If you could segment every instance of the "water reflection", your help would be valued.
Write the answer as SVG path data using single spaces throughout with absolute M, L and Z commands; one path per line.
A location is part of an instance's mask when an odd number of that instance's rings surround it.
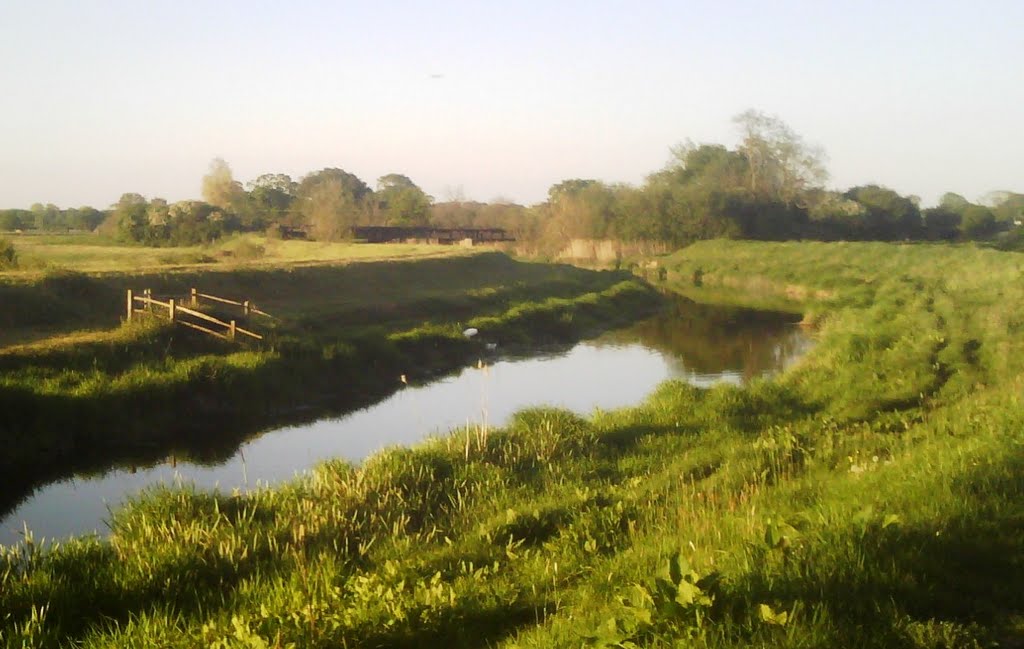
M 596 340 L 596 344 L 620 344 L 624 342 L 638 342 L 649 348 L 660 351 L 674 363 L 676 375 L 692 378 L 700 386 L 720 379 L 740 383 L 784 369 L 808 348 L 811 339 L 796 325 L 802 319 L 798 315 L 741 308 L 700 304 L 678 297 L 669 301 L 664 311 L 656 317 L 642 321 L 629 328 L 608 333 Z
M 657 317 L 563 350 L 521 358 L 492 359 L 483 369 L 470 368 L 426 385 L 406 388 L 372 406 L 341 417 L 274 429 L 253 438 L 237 437 L 229 443 L 210 444 L 211 437 L 197 434 L 190 439 L 176 438 L 173 446 L 110 450 L 105 463 L 103 449 L 90 449 L 86 470 L 94 472 L 92 477 L 51 476 L 57 481 L 37 490 L 0 522 L 0 544 L 16 542 L 25 521 L 37 537 L 56 538 L 104 530 L 109 509 L 148 484 L 190 482 L 201 488 L 240 489 L 286 480 L 326 458 L 341 457 L 357 462 L 384 446 L 413 443 L 429 435 L 472 424 L 502 425 L 517 409 L 546 403 L 584 413 L 638 403 L 666 378 L 681 378 L 702 386 L 723 380 L 738 383 L 784 368 L 806 349 L 808 340 L 788 315 L 700 305 L 678 298 Z M 17 488 L 9 473 L 2 481 L 5 497 L 13 497 Z

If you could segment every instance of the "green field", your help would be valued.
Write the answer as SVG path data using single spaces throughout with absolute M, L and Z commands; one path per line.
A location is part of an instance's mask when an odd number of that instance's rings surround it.
M 273 239 L 251 234 L 239 235 L 204 246 L 170 247 L 151 247 L 121 244 L 95 234 L 41 235 L 34 234 L 8 235 L 7 239 L 14 245 L 18 255 L 19 266 L 17 270 L 0 271 L 0 276 L 35 276 L 42 272 L 66 271 L 89 272 L 121 272 L 203 266 L 259 266 L 280 264 L 341 263 L 348 261 L 391 259 L 464 254 L 465 248 L 424 244 L 368 244 L 349 242 L 323 242 Z
M 0 638 L 6 646 L 411 647 L 417 646 L 596 647 L 1015 647 L 1024 640 L 1024 311 L 1023 257 L 969 246 L 714 242 L 699 243 L 657 261 L 669 285 L 700 300 L 797 307 L 816 325 L 818 343 L 804 361 L 774 380 L 703 390 L 670 381 L 638 407 L 584 418 L 556 410 L 523 411 L 506 429 L 466 429 L 410 449 L 387 450 L 357 468 L 335 461 L 288 485 L 246 493 L 216 494 L 180 489 L 151 490 L 114 515 L 111 540 L 81 539 L 54 548 L 27 542 L 5 550 L 0 561 Z M 566 298 L 558 314 L 598 302 L 616 286 Z M 531 312 L 526 302 L 493 314 L 495 327 Z M 465 299 L 488 299 L 486 289 Z

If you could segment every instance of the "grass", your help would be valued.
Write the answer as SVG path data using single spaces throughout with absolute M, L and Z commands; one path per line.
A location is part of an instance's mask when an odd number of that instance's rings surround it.
M 0 303 L 10 306 L 0 311 L 0 345 L 20 344 L 43 338 L 59 343 L 58 337 L 81 330 L 108 330 L 117 326 L 123 317 L 125 290 L 150 288 L 156 296 L 185 298 L 193 286 L 206 293 L 237 299 L 252 299 L 261 308 L 289 322 L 297 330 L 334 330 L 339 326 L 364 325 L 368 323 L 419 323 L 435 314 L 449 314 L 449 320 L 475 313 L 482 302 L 495 307 L 536 296 L 571 296 L 598 286 L 606 287 L 611 274 L 587 272 L 567 266 L 518 263 L 498 253 L 403 259 L 370 259 L 350 264 L 344 258 L 332 263 L 306 265 L 290 263 L 262 265 L 216 266 L 100 273 L 57 271 L 27 276 L 0 273 Z
M 424 244 L 363 244 L 347 242 L 321 242 L 273 239 L 253 234 L 238 235 L 207 245 L 153 248 L 139 245 L 125 245 L 99 235 L 87 234 L 47 235 L 24 234 L 20 235 L 6 235 L 15 246 L 19 257 L 19 270 L 5 273 L 17 277 L 37 277 L 41 272 L 72 271 L 91 273 L 134 272 L 140 270 L 188 268 L 215 266 L 260 266 L 303 263 L 325 263 L 454 255 L 465 254 L 465 249 Z
M 5 549 L 0 562 L 0 639 L 8 646 L 284 646 L 729 647 L 1018 647 L 1024 629 L 1024 438 L 1021 256 L 969 247 L 871 244 L 773 244 L 706 242 L 658 260 L 678 289 L 724 301 L 777 300 L 797 305 L 817 323 L 819 343 L 804 361 L 775 380 L 703 390 L 668 381 L 638 407 L 586 417 L 551 409 L 522 411 L 505 429 L 464 429 L 409 449 L 386 450 L 357 467 L 333 461 L 280 488 L 228 494 L 164 488 L 145 493 L 114 515 L 111 540 L 81 539 L 56 547 L 29 542 Z M 515 317 L 545 319 L 524 305 Z
M 249 437 L 273 425 L 294 424 L 363 406 L 400 388 L 399 376 L 417 382 L 476 361 L 488 342 L 500 342 L 503 350 L 514 351 L 517 346 L 567 342 L 651 311 L 660 302 L 654 291 L 622 273 L 598 273 L 562 266 L 520 263 L 494 253 L 437 259 L 164 275 L 50 277 L 7 293 L 16 307 L 6 314 L 21 326 L 48 316 L 74 325 L 95 317 L 117 322 L 125 282 L 153 286 L 157 294 L 187 294 L 190 284 L 221 295 L 248 296 L 280 317 L 272 323 L 262 319 L 244 325 L 267 336 L 261 344 L 230 344 L 155 320 L 70 334 L 9 346 L 0 352 L 0 439 L 10 450 L 0 457 L 0 511 L 7 511 L 37 486 L 76 474 L 102 472 L 112 465 L 148 464 L 167 454 L 204 461 L 225 460 Z M 469 341 L 461 333 L 468 325 L 480 328 L 481 336 Z

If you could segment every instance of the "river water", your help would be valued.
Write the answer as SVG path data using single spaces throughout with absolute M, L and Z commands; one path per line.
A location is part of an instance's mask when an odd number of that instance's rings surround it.
M 39 488 L 0 521 L 0 544 L 12 544 L 21 539 L 26 525 L 37 541 L 93 533 L 106 534 L 109 511 L 138 490 L 154 484 L 192 483 L 201 488 L 246 489 L 287 480 L 327 458 L 341 457 L 357 463 L 386 445 L 407 444 L 469 424 L 502 425 L 516 411 L 528 406 L 553 405 L 583 414 L 637 404 L 665 379 L 682 379 L 704 387 L 723 380 L 737 384 L 784 369 L 802 355 L 811 343 L 792 315 L 701 305 L 680 298 L 656 317 L 563 350 L 544 350 L 528 357 L 482 359 L 482 367 L 474 367 L 424 385 L 406 387 L 374 405 L 339 418 L 324 419 L 310 424 L 269 430 L 245 442 L 229 460 L 213 466 L 168 459 L 152 466 L 112 467 L 103 474 L 71 477 Z

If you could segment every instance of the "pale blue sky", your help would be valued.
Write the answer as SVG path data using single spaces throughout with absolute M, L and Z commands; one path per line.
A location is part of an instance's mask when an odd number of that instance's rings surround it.
M 344 168 L 374 186 L 377 176 L 404 172 L 440 201 L 459 188 L 470 199 L 510 198 L 527 204 L 544 199 L 549 185 L 578 176 L 637 183 L 667 162 L 670 146 L 683 141 L 737 143 L 731 117 L 750 107 L 778 115 L 808 141 L 826 149 L 833 188 L 876 181 L 933 203 L 944 190 L 976 199 L 991 190 L 1024 188 L 1024 1 L 922 2 L 725 2 L 193 2 L 0 0 L 0 207 L 25 207 L 34 202 L 105 207 L 127 191 L 174 200 L 198 197 L 201 178 L 213 157 L 224 157 L 242 182 L 271 171 L 299 176 L 327 166 Z

